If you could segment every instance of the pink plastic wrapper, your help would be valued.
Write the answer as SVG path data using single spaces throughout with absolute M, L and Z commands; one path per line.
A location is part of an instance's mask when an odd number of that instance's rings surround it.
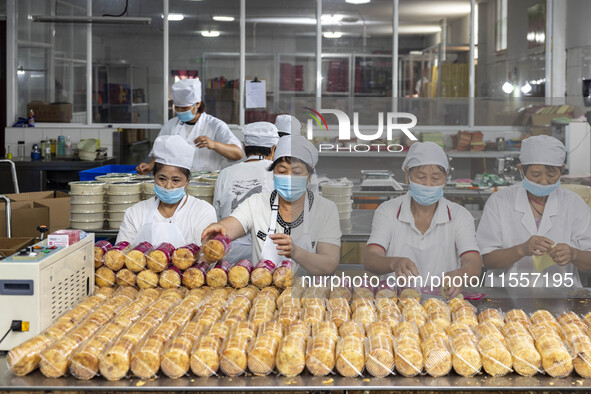
M 170 262 L 173 254 L 175 250 L 175 248 L 172 244 L 164 242 L 159 245 L 156 249 L 153 250 L 158 251 L 160 251 L 165 254 L 165 255 L 167 257 L 169 264 Z
M 177 249 L 187 249 L 192 252 L 194 256 L 197 256 L 199 254 L 200 248 L 199 246 L 193 243 L 189 244 L 179 248 Z
M 133 248 L 132 250 L 136 250 L 139 251 L 144 254 L 154 248 L 153 247 L 149 242 L 142 242 Z
M 290 260 L 283 260 L 279 265 L 277 268 L 277 269 L 282 268 L 291 268 L 292 264 L 292 261 Z
M 198 269 L 203 273 L 205 279 L 207 276 L 207 272 L 209 268 L 209 264 L 208 264 L 205 262 L 200 262 L 196 264 L 192 267 Z
M 260 260 L 256 267 L 255 266 L 256 269 L 261 268 L 266 269 L 271 272 L 272 272 L 275 270 L 276 266 L 274 262 L 270 260 Z
M 246 269 L 249 274 L 254 270 L 254 266 L 253 266 L 252 262 L 246 259 L 243 259 L 239 261 L 231 268 L 236 267 L 242 267 Z
M 123 241 L 116 244 L 109 249 L 109 251 L 112 250 L 117 250 L 122 251 L 128 248 L 130 244 L 130 243 L 126 241 Z
M 224 271 L 227 275 L 231 267 L 231 264 L 226 260 L 221 260 L 215 264 L 211 269 L 212 270 L 216 269 L 220 269 Z M 203 261 L 201 264 L 205 264 Z
M 231 246 L 231 242 L 230 238 L 221 234 L 217 234 L 211 238 L 203 245 L 202 252 L 205 259 L 211 263 L 221 260 L 230 250 Z M 221 245 L 221 248 L 218 246 Z
M 112 248 L 113 248 L 113 246 L 110 242 L 103 240 L 96 242 L 94 246 L 96 247 L 94 248 L 99 248 L 105 253 Z

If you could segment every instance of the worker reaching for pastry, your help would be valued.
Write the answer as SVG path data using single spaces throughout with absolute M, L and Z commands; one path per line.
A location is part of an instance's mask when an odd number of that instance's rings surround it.
M 296 264 L 292 269 L 296 269 L 298 265 L 310 274 L 332 274 L 339 263 L 341 233 L 337 208 L 335 204 L 308 189 L 309 182 L 318 161 L 318 151 L 305 137 L 293 135 L 280 138 L 277 144 L 273 163 L 269 169 L 273 174 L 274 190 L 253 195 L 240 204 L 229 216 L 205 229 L 202 240 L 220 232 L 234 240 L 247 234 L 251 235 L 253 241 L 252 260 L 255 264 L 262 260 L 270 260 L 276 264 L 287 258 L 291 258 Z
M 178 135 L 167 135 L 156 138 L 154 145 L 155 164 L 154 169 L 154 189 L 155 197 L 139 202 L 126 210 L 117 238 L 117 242 L 126 241 L 134 245 L 146 241 L 155 246 L 163 242 L 170 243 L 177 248 L 191 243 L 201 245 L 201 233 L 210 224 L 216 221 L 215 209 L 208 203 L 186 194 L 190 179 L 190 170 L 193 160 L 195 148 Z
M 255 194 L 273 190 L 273 175 L 268 169 L 272 162 L 274 151 L 279 138 L 276 126 L 268 122 L 254 122 L 244 126 L 242 130 L 244 137 L 244 147 L 246 155 L 246 160 L 223 169 L 219 174 L 215 187 L 213 202 L 219 220 L 228 216 L 237 208 L 239 204 Z M 232 249 L 227 257 L 229 261 L 236 262 L 242 259 L 250 259 L 252 254 L 252 241 L 249 234 L 236 240 L 232 244 Z
M 179 135 L 188 142 L 196 147 L 190 171 L 213 171 L 220 170 L 229 165 L 231 161 L 240 160 L 243 156 L 242 146 L 238 138 L 234 135 L 225 122 L 206 113 L 201 90 L 201 82 L 197 79 L 184 79 L 175 83 L 172 87 L 173 104 L 177 116 L 168 120 L 161 130 L 158 136 L 171 135 Z M 153 149 L 150 154 L 152 158 L 150 162 L 139 164 L 136 169 L 139 174 L 146 174 L 152 171 L 155 163 L 155 155 Z
M 480 275 L 482 262 L 477 244 L 473 217 L 465 208 L 444 198 L 443 189 L 449 169 L 449 161 L 442 148 L 431 142 L 416 142 L 410 147 L 402 167 L 410 184 L 410 191 L 404 195 L 382 203 L 377 209 L 374 215 L 370 237 L 367 243 L 364 259 L 365 268 L 375 274 L 394 274 L 398 277 L 421 277 L 415 282 L 427 287 L 439 285 L 427 278 L 440 277 L 445 279 L 444 294 L 448 297 L 454 297 L 460 293 L 462 286 L 456 285 L 467 281 L 449 281 L 455 277 L 468 278 Z M 396 284 L 402 284 L 402 280 L 397 279 Z
M 560 187 L 560 178 L 565 166 L 567 152 L 565 146 L 556 138 L 544 135 L 523 139 L 521 148 L 518 167 L 523 179 L 522 184 L 517 184 L 495 193 L 487 200 L 477 232 L 477 239 L 482 252 L 484 265 L 490 272 L 487 276 L 487 285 L 498 286 L 503 285 L 498 275 L 515 273 L 519 275 L 525 275 L 519 286 L 560 286 L 561 282 L 566 285 L 570 283 L 577 287 L 581 286 L 578 270 L 591 270 L 591 210 L 581 197 L 570 191 Z M 561 281 L 535 280 L 535 273 L 560 274 Z

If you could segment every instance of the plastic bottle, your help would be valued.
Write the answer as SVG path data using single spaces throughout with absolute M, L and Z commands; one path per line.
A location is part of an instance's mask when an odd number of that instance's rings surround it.
M 56 155 L 56 146 L 57 144 L 56 139 L 51 139 L 50 142 L 51 151 L 50 149 L 51 154 L 51 158 L 54 159 L 55 159 Z
M 33 110 L 34 109 L 30 109 L 29 111 L 28 118 L 28 127 L 35 127 L 35 114 Z
M 41 154 L 41 160 L 43 160 L 45 159 L 46 147 L 47 144 L 45 140 L 43 140 L 40 142 Z
M 57 157 L 63 157 L 65 154 L 65 138 L 64 136 L 60 136 L 58 137 L 57 146 Z
M 18 160 L 25 160 L 25 142 L 23 141 L 18 141 L 18 157 L 17 155 Z
M 46 161 L 50 161 L 51 159 L 51 144 L 50 140 L 47 140 L 45 146 L 45 154 L 43 160 Z
M 72 144 L 70 136 L 66 136 L 65 147 L 65 156 L 67 157 L 71 157 L 72 155 Z
M 31 155 L 31 161 L 40 161 L 41 159 L 41 152 L 39 147 L 38 144 L 34 144 L 32 148 Z
M 6 158 L 9 160 L 12 160 L 13 154 L 12 156 L 11 148 L 10 144 L 7 148 Z

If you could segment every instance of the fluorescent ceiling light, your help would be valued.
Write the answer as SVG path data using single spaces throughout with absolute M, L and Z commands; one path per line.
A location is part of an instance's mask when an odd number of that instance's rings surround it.
M 430 34 L 437 33 L 441 31 L 441 26 L 435 25 L 426 24 L 424 25 L 403 25 L 398 27 L 398 32 L 401 34 Z
M 505 82 L 502 87 L 503 92 L 507 93 L 505 94 L 510 94 L 514 91 L 514 87 L 513 84 L 509 83 L 510 82 Z
M 51 16 L 33 15 L 31 18 L 33 22 L 54 23 L 82 23 L 105 24 L 151 24 L 152 19 L 148 17 L 119 17 L 97 16 Z
M 232 16 L 214 16 L 211 18 L 215 21 L 224 22 L 232 22 L 236 19 Z
M 218 31 L 202 31 L 201 34 L 204 37 L 216 37 L 220 36 L 220 32 Z
M 169 13 L 168 16 L 168 21 L 180 21 L 184 19 L 184 15 L 182 14 L 173 13 Z M 162 18 L 165 18 L 163 17 L 165 16 L 161 15 Z
M 370 2 L 372 0 L 346 0 L 346 3 L 353 4 L 366 4 Z
M 252 18 L 247 18 L 245 22 L 252 23 L 265 23 L 272 24 L 295 25 L 316 25 L 316 18 L 310 17 L 256 17 Z M 329 25 L 341 22 L 349 24 L 358 23 L 356 22 L 349 22 L 344 15 L 339 15 L 340 20 L 336 21 L 330 19 L 333 15 L 323 15 L 321 18 L 321 23 L 324 25 Z M 366 20 L 366 25 L 374 24 L 375 23 Z M 335 14 L 334 17 L 338 17 Z
M 323 34 L 324 38 L 341 38 L 343 34 L 342 32 L 338 32 L 335 31 L 331 32 L 324 32 Z
M 470 2 L 462 1 L 447 1 L 443 2 L 439 0 L 432 0 L 428 1 L 406 2 L 400 5 L 400 11 L 401 15 L 407 15 L 411 14 L 420 15 L 421 17 L 428 16 L 457 16 L 470 14 L 471 9 Z
M 325 14 L 321 16 L 321 19 L 322 23 L 337 23 L 343 19 L 343 15 L 337 14 Z

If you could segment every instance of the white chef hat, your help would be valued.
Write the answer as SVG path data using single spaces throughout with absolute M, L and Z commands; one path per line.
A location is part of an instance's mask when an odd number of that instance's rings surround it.
M 279 132 L 289 134 L 295 133 L 296 134 L 301 134 L 301 123 L 296 117 L 289 115 L 283 115 L 278 115 L 276 119 L 275 124 Z
M 522 165 L 540 164 L 554 166 L 562 166 L 565 162 L 567 151 L 562 142 L 553 137 L 545 135 L 541 135 L 537 136 L 533 136 L 525 139 L 522 142 L 519 159 Z
M 277 132 L 277 128 L 273 123 L 261 121 L 262 122 L 256 122 L 245 125 L 242 130 L 244 137 L 244 144 L 248 146 L 271 147 L 277 144 L 279 137 Z
M 410 169 L 414 167 L 425 165 L 435 165 L 442 166 L 447 171 L 449 171 L 449 161 L 443 149 L 438 145 L 432 142 L 414 142 L 411 146 L 402 165 L 402 170 Z
M 184 138 L 179 135 L 164 135 L 156 138 L 153 148 L 153 154 L 155 158 L 155 162 L 159 163 L 188 169 L 190 170 L 192 166 L 195 151 L 195 147 L 187 142 Z
M 276 160 L 282 157 L 290 157 L 299 159 L 311 167 L 315 167 L 318 161 L 318 150 L 313 144 L 304 137 L 300 135 L 287 135 L 281 138 L 280 138 L 275 151 L 274 160 Z
M 201 83 L 199 79 L 182 79 L 175 83 L 172 87 L 172 91 L 173 103 L 175 106 L 184 107 L 192 106 L 198 102 L 202 101 Z

